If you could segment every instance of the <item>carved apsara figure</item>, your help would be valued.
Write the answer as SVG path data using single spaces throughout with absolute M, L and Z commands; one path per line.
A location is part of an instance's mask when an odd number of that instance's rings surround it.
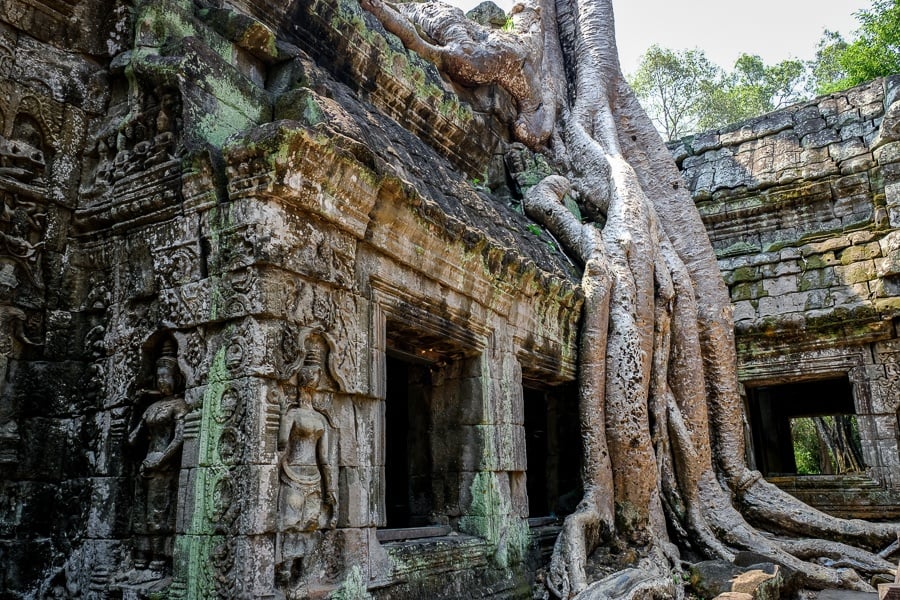
M 156 389 L 143 392 L 153 399 L 128 437 L 129 444 L 135 446 L 146 440 L 147 450 L 139 468 L 139 478 L 135 487 L 135 505 L 133 513 L 133 531 L 136 535 L 135 569 L 149 568 L 151 572 L 161 574 L 171 554 L 171 537 L 174 532 L 174 526 L 178 479 L 183 438 L 184 418 L 189 409 L 185 401 L 176 391 L 180 385 L 181 375 L 176 360 L 174 342 L 168 341 L 163 344 L 161 356 L 156 361 Z
M 333 528 L 336 520 L 336 496 L 337 482 L 334 473 L 336 461 L 331 457 L 330 446 L 331 427 L 327 418 L 313 407 L 312 400 L 322 376 L 322 348 L 316 345 L 312 338 L 307 338 L 308 349 L 304 362 L 297 375 L 297 397 L 282 416 L 278 439 L 280 491 L 279 496 L 279 530 L 284 531 L 304 532 L 325 528 Z

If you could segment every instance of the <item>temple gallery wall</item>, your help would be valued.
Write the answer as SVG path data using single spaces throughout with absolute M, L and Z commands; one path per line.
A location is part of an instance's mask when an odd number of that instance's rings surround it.
M 479 105 L 381 32 L 351 0 L 231 1 L 0 0 L 0 145 L 2 340 L 0 365 L 0 596 L 4 598 L 317 598 L 526 597 L 565 516 L 580 499 L 578 406 L 574 388 L 582 295 L 579 272 L 552 237 L 521 213 L 522 193 L 547 166 L 510 138 L 498 119 L 509 99 L 499 93 L 496 107 Z M 679 142 L 672 149 L 711 235 L 733 302 L 751 464 L 778 485 L 827 511 L 847 516 L 898 517 L 900 371 L 900 80 L 890 78 Z M 858 464 L 800 476 L 791 429 L 799 418 L 850 432 Z

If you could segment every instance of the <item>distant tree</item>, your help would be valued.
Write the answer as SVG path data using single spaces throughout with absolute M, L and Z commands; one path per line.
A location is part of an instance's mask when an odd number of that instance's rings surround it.
M 840 57 L 849 45 L 839 32 L 826 30 L 818 44 L 815 59 L 809 63 L 809 77 L 808 81 L 809 91 L 813 94 L 825 94 L 842 89 L 842 81 L 847 77 L 846 72 L 840 63 Z
M 721 76 L 721 70 L 707 58 L 702 50 L 673 50 L 652 45 L 643 56 L 637 71 L 630 80 L 632 87 L 651 119 L 665 139 L 677 139 L 696 130 L 711 91 Z
M 726 72 L 710 61 L 702 50 L 672 50 L 653 45 L 643 56 L 637 71 L 630 80 L 632 87 L 657 128 L 666 140 L 676 139 L 697 131 L 716 128 L 774 110 L 801 99 L 802 84 L 805 78 L 805 65 L 800 60 L 786 60 L 772 66 L 767 66 L 759 56 L 744 54 L 736 61 L 733 72 Z
M 802 100 L 806 68 L 801 60 L 786 60 L 771 66 L 766 65 L 758 55 L 743 54 L 736 62 L 733 71 L 725 74 L 719 83 L 711 87 L 705 99 L 703 109 L 698 124 L 701 130 L 716 128 L 772 111 Z
M 826 31 L 820 43 L 816 57 L 811 66 L 812 78 L 817 92 L 823 94 L 848 88 L 881 76 L 900 73 L 900 0 L 873 0 L 872 8 L 854 13 L 861 26 L 849 43 L 835 32 Z

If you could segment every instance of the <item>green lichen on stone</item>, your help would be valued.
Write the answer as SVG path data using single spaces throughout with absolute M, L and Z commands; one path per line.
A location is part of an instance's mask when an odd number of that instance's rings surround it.
M 761 246 L 742 241 L 734 244 L 724 249 L 718 249 L 715 251 L 717 258 L 722 258 L 745 254 L 755 254 L 761 252 Z
M 227 138 L 267 119 L 265 113 L 269 108 L 265 106 L 258 106 L 250 99 L 232 82 L 226 77 L 218 77 L 209 74 L 204 82 L 215 99 L 215 107 L 212 111 L 205 107 L 196 107 L 194 111 L 196 120 L 196 134 L 204 140 L 216 147 L 222 147 Z
M 762 281 L 747 282 L 739 283 L 731 287 L 731 295 L 733 303 L 743 300 L 755 300 L 770 295 L 764 288 Z
M 212 566 L 212 554 L 214 529 L 208 510 L 207 498 L 225 469 L 218 457 L 217 443 L 224 426 L 216 421 L 215 414 L 221 398 L 226 388 L 229 375 L 226 363 L 226 349 L 224 345 L 215 354 L 207 379 L 207 385 L 200 408 L 201 412 L 198 465 L 195 473 L 193 495 L 193 504 L 188 534 L 178 538 L 176 546 L 181 554 L 176 553 L 176 563 L 187 569 L 183 579 L 187 582 L 187 598 L 191 600 L 206 597 L 205 593 L 200 584 L 210 578 L 206 573 Z
M 316 96 L 312 91 L 308 91 L 308 93 L 300 94 L 299 98 L 300 102 L 302 122 L 308 126 L 314 126 L 326 120 L 325 114 L 316 100 Z
M 842 283 L 847 284 L 853 284 L 871 281 L 877 279 L 876 267 L 873 260 L 863 260 L 865 261 L 853 263 L 842 268 L 838 276 Z
M 814 254 L 805 258 L 803 264 L 803 268 L 807 270 L 812 270 L 825 268 L 829 264 L 826 260 L 827 256 Z M 828 252 L 832 259 L 834 258 L 833 252 Z
M 833 269 L 823 268 L 821 269 L 814 269 L 805 271 L 798 276 L 798 291 L 803 292 L 809 291 L 815 289 L 820 289 L 827 288 L 834 283 L 834 276 Z
M 735 269 L 731 274 L 730 279 L 732 283 L 737 283 L 753 281 L 760 279 L 760 272 L 758 267 L 747 266 L 743 266 Z
M 367 600 L 373 597 L 368 593 L 364 577 L 360 568 L 358 565 L 354 565 L 351 570 L 338 589 L 329 596 L 330 600 Z
M 170 43 L 175 40 L 197 35 L 197 31 L 187 15 L 190 8 L 173 0 L 162 2 L 146 2 L 140 7 L 136 21 L 139 35 L 152 34 L 156 38 L 153 45 L 157 47 Z M 145 42 L 150 40 L 140 40 Z
M 874 300 L 875 309 L 880 313 L 888 315 L 895 315 L 900 314 L 900 297 L 893 297 L 891 298 L 882 298 Z
M 501 494 L 496 486 L 495 477 L 507 476 L 505 472 L 497 473 L 489 471 L 477 472 L 470 486 L 471 504 L 466 515 L 460 519 L 460 529 L 466 533 L 483 538 L 495 547 L 493 558 L 501 568 L 507 568 L 525 559 L 531 542 L 530 531 L 526 520 L 513 515 L 510 501 Z M 489 440 L 484 446 L 486 452 L 490 452 L 491 445 Z M 494 429 L 486 426 L 485 431 Z

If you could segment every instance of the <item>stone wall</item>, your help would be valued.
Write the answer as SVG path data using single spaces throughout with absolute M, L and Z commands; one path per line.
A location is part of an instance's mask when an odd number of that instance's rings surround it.
M 488 117 L 472 113 L 427 65 L 393 45 L 353 1 L 273 3 L 166 1 L 38 0 L 0 4 L 0 189 L 3 199 L 0 283 L 4 319 L 0 411 L 0 597 L 287 598 L 361 597 L 366 589 L 383 598 L 454 597 L 477 590 L 489 597 L 524 597 L 530 593 L 523 395 L 525 383 L 549 390 L 574 379 L 577 327 L 582 298 L 572 264 L 507 198 L 493 199 L 484 192 L 485 170 L 507 177 L 492 151 L 503 139 Z M 407 502 L 428 505 L 406 531 L 388 525 L 386 439 L 407 434 L 388 418 L 391 360 L 412 366 L 403 384 L 418 394 L 417 478 Z
M 673 145 L 674 153 L 708 229 L 733 301 L 741 379 L 748 388 L 844 375 L 850 378 L 869 477 L 892 490 L 900 487 L 897 416 L 900 405 L 900 341 L 897 334 L 900 321 L 900 125 L 899 80 L 893 76 L 718 130 L 701 134 Z

